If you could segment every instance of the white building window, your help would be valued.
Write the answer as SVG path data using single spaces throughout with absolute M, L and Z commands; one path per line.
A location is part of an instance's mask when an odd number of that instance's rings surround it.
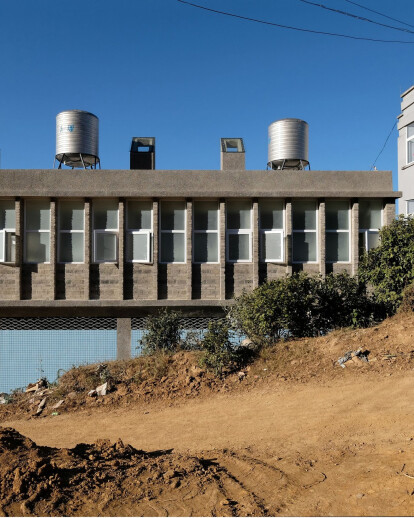
M 93 249 L 94 253 L 93 258 L 95 263 L 113 262 L 117 262 L 118 258 L 118 240 L 119 218 L 119 207 L 118 200 L 93 200 Z
M 25 207 L 25 262 L 30 263 L 50 263 L 50 204 L 49 200 L 26 200 Z
M 360 252 L 367 251 L 378 246 L 379 244 L 379 230 L 382 225 L 382 200 L 361 200 L 359 203 L 359 248 Z
M 0 262 L 15 262 L 15 243 L 16 239 L 15 232 L 16 223 L 15 212 L 15 204 L 14 200 L 0 200 Z
M 160 232 L 160 263 L 185 263 L 186 261 L 186 210 L 184 201 L 163 201 L 161 205 Z
M 226 240 L 227 262 L 251 262 L 252 252 L 252 205 L 251 200 L 236 200 L 232 201 L 227 201 L 226 234 Z
M 298 263 L 317 262 L 318 258 L 317 219 L 317 205 L 316 201 L 295 201 L 292 205 L 292 224 L 293 258 L 293 262 Z
M 406 205 L 407 203 L 406 208 L 407 208 L 406 213 L 409 214 L 414 215 L 414 200 L 407 200 Z
M 284 239 L 284 204 L 283 200 L 260 200 L 259 205 L 260 231 L 260 260 L 266 262 L 282 262 L 284 259 L 284 249 L 283 245 Z
M 325 206 L 326 220 L 326 263 L 343 262 L 350 262 L 350 207 L 348 201 L 327 201 Z
M 217 201 L 195 201 L 193 207 L 193 261 L 196 263 L 218 263 L 219 259 L 219 209 Z
M 58 261 L 61 263 L 84 263 L 84 201 L 60 201 L 58 207 Z
M 152 238 L 153 232 L 152 201 L 129 201 L 127 205 L 126 257 L 128 262 L 148 263 L 152 261 Z
M 407 125 L 407 164 L 414 162 L 414 123 Z

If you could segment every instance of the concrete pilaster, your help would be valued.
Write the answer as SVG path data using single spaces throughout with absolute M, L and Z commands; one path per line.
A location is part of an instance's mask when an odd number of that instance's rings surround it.
M 285 251 L 286 273 L 291 276 L 292 272 L 292 203 L 291 199 L 286 199 L 286 230 Z
M 90 282 L 91 272 L 90 272 L 92 252 L 92 244 L 91 221 L 91 200 L 86 198 L 85 203 L 85 212 L 84 235 L 85 273 L 84 282 L 84 299 L 89 301 L 90 297 Z
M 131 318 L 117 318 L 117 360 L 126 360 L 131 358 Z
M 389 225 L 390 225 L 395 218 L 395 201 L 392 199 L 385 199 L 384 202 L 384 211 L 383 224 L 384 226 Z M 400 209 L 400 213 L 402 212 Z
M 154 299 L 159 299 L 158 282 L 158 274 L 159 252 L 159 203 L 158 199 L 154 199 L 153 202 L 153 255 L 152 259 L 153 263 L 153 274 L 152 278 Z
M 253 289 L 259 286 L 259 223 L 259 217 L 258 200 L 253 198 L 253 207 L 252 230 L 252 285 Z
M 187 294 L 186 299 L 192 299 L 192 237 L 193 221 L 192 212 L 193 208 L 193 204 L 192 200 L 187 200 L 186 203 L 187 225 L 186 236 L 186 254 L 187 276 Z
M 57 284 L 56 270 L 57 258 L 57 203 L 56 199 L 52 198 L 50 204 L 50 260 L 51 270 L 50 275 L 52 284 L 51 288 L 52 294 L 53 299 L 56 300 L 57 296 L 57 292 L 56 288 Z
M 124 198 L 119 199 L 119 211 L 118 209 L 119 217 L 118 242 L 118 275 L 119 273 L 118 282 L 120 295 L 120 299 L 123 300 L 125 299 L 124 281 L 125 259 L 126 254 L 125 251 L 125 244 L 126 240 L 125 235 L 126 208 L 126 202 Z
M 319 262 L 319 273 L 324 277 L 326 274 L 326 231 L 325 200 L 320 198 L 319 203 L 319 220 L 318 227 L 319 225 L 318 238 L 318 244 L 319 248 L 318 252 Z
M 226 298 L 226 224 L 225 203 L 225 199 L 220 199 L 219 204 L 219 226 L 220 232 L 219 236 L 220 248 L 220 270 L 219 274 L 220 278 L 220 299 L 223 300 Z
M 358 200 L 351 200 L 351 253 L 352 275 L 356 275 L 358 271 L 359 259 L 359 205 Z
M 15 288 L 15 294 L 14 298 L 18 300 L 22 300 L 22 274 L 23 252 L 24 221 L 23 206 L 23 202 L 20 198 L 16 198 L 15 203 L 16 231 L 15 267 L 19 269 L 18 272 Z

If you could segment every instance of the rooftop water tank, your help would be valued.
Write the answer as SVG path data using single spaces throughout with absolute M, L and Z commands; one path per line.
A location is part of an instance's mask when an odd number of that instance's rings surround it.
M 303 169 L 309 164 L 308 155 L 308 124 L 303 120 L 291 118 L 277 120 L 269 125 L 268 132 L 268 166 L 273 169 Z
M 98 117 L 91 113 L 80 110 L 67 110 L 59 113 L 56 118 L 56 152 L 55 159 L 59 161 L 59 169 L 63 164 L 73 168 L 96 168 L 98 163 L 100 167 L 99 150 L 99 121 Z

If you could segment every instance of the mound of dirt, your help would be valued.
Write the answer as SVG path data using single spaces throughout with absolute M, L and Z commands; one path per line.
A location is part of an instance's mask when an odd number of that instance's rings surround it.
M 323 337 L 283 341 L 262 350 L 254 362 L 239 372 L 228 373 L 225 377 L 219 378 L 199 366 L 199 352 L 182 351 L 172 355 L 160 354 L 104 364 L 78 367 L 70 370 L 61 377 L 57 386 L 48 388 L 40 387 L 37 391 L 15 395 L 12 404 L 0 405 L 0 422 L 18 418 L 37 418 L 85 409 L 120 407 L 158 402 L 163 405 L 171 405 L 186 399 L 205 397 L 213 393 L 248 390 L 264 382 L 323 383 L 330 380 L 382 373 L 385 377 L 398 371 L 412 369 L 414 365 L 414 312 L 399 314 L 372 328 L 337 330 Z M 359 358 L 353 358 L 345 363 L 342 369 L 337 360 L 347 353 L 359 349 L 365 351 L 369 362 L 364 362 Z M 107 382 L 108 393 L 104 396 L 88 395 L 90 391 Z
M 106 440 L 99 440 L 92 444 L 79 444 L 71 449 L 41 447 L 12 428 L 0 428 L 0 516 L 167 516 L 194 515 L 231 516 L 275 514 L 279 509 L 266 507 L 260 498 L 244 487 L 215 459 L 175 454 L 171 451 L 144 452 L 124 444 L 119 440 L 113 444 Z M 266 471 L 272 490 L 286 488 L 287 481 L 279 470 L 268 467 Z M 243 462 L 230 453 L 224 452 L 230 463 Z M 246 470 L 252 469 L 252 463 L 244 462 Z

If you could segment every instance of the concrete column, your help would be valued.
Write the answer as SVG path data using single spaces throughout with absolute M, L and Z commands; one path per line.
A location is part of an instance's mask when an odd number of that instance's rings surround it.
M 131 358 L 131 318 L 117 318 L 117 360 L 126 360 Z
M 326 221 L 325 200 L 320 198 L 318 205 L 319 205 L 319 220 L 318 224 L 319 228 L 318 237 L 318 244 L 319 248 L 318 252 L 319 260 L 319 272 L 324 278 L 326 274 Z
M 389 225 L 394 221 L 395 217 L 395 200 L 393 199 L 385 199 L 384 202 L 384 211 L 383 224 L 384 226 Z M 401 209 L 400 212 L 402 212 Z
M 358 271 L 359 259 L 359 205 L 358 200 L 351 200 L 351 259 L 352 267 L 351 269 L 352 275 L 356 275 Z
M 119 289 L 119 295 L 121 300 L 125 300 L 124 283 L 125 261 L 125 232 L 126 210 L 126 202 L 124 198 L 119 199 L 119 218 L 118 241 L 118 271 L 119 275 L 118 279 Z
M 152 290 L 154 300 L 159 298 L 158 281 L 158 274 L 159 252 L 159 203 L 158 199 L 154 199 L 153 202 L 153 259 L 153 268 L 152 281 L 153 285 Z
M 50 240 L 50 249 L 51 279 L 52 284 L 51 289 L 51 293 L 54 300 L 57 298 L 57 288 L 56 290 L 57 282 L 56 273 L 57 257 L 57 203 L 56 199 L 52 198 L 50 205 L 50 223 L 51 227 Z
M 90 269 L 92 253 L 92 242 L 91 219 L 91 200 L 86 198 L 85 203 L 85 214 L 84 237 L 85 268 L 84 287 L 84 299 L 89 301 L 90 297 Z
M 220 288 L 220 299 L 223 300 L 226 298 L 226 234 L 225 236 L 226 228 L 225 199 L 220 199 L 219 204 L 219 227 L 220 231 L 219 235 L 220 249 Z
M 286 228 L 285 251 L 286 274 L 291 275 L 292 273 L 292 203 L 291 199 L 286 199 Z
M 22 276 L 23 254 L 23 247 L 24 225 L 23 202 L 19 197 L 15 201 L 16 230 L 16 236 L 15 263 L 15 267 L 18 268 L 18 273 L 16 281 L 15 290 L 15 294 L 14 298 L 17 300 L 22 300 Z
M 252 276 L 252 285 L 253 289 L 259 286 L 259 215 L 258 200 L 253 198 L 253 214 L 252 223 L 253 227 L 252 230 L 252 269 L 253 267 Z
M 186 203 L 187 220 L 186 243 L 187 257 L 186 255 L 187 271 L 187 281 L 186 299 L 192 299 L 192 239 L 193 219 L 192 214 L 193 208 L 193 204 L 192 200 L 187 200 Z

